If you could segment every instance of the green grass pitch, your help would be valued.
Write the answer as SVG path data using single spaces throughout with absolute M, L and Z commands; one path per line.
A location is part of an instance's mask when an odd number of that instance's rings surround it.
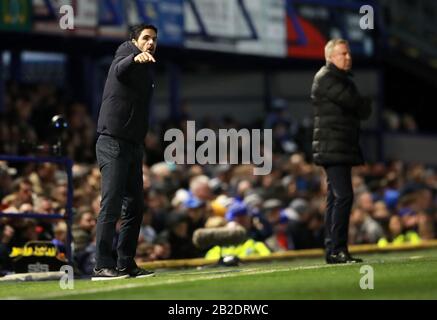
M 358 255 L 366 260 L 363 264 L 343 265 L 327 265 L 320 258 L 245 264 L 237 267 L 219 267 L 195 268 L 180 270 L 157 270 L 157 274 L 154 278 L 133 279 L 93 282 L 89 280 L 75 280 L 73 290 L 61 290 L 58 281 L 0 283 L 0 299 L 135 299 L 154 300 L 158 299 L 173 300 L 242 300 L 255 300 L 259 299 L 274 300 L 309 299 L 437 299 L 437 249 L 427 250 Z M 359 272 L 362 265 L 370 265 L 374 271 L 374 289 L 360 289 L 360 280 L 365 274 Z

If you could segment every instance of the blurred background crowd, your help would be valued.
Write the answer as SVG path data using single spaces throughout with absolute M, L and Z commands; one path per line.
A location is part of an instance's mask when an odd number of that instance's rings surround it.
M 128 26 L 141 22 L 158 25 L 159 37 L 154 70 L 155 85 L 149 133 L 144 142 L 146 149 L 143 168 L 144 212 L 136 258 L 138 262 L 199 257 L 215 259 L 226 253 L 243 257 L 249 255 L 268 255 L 273 252 L 323 247 L 326 183 L 323 170 L 313 165 L 311 157 L 312 109 L 309 94 L 314 75 L 324 63 L 324 46 L 331 37 L 343 37 L 349 41 L 354 61 L 354 77 L 360 92 L 372 98 L 374 107 L 371 119 L 363 123 L 361 141 L 367 164 L 353 169 L 354 202 L 349 228 L 351 244 L 375 244 L 382 247 L 407 243 L 416 243 L 437 237 L 437 141 L 433 106 L 437 72 L 437 2 L 430 0 L 329 0 L 238 0 L 222 1 L 200 0 L 152 0 L 132 1 L 80 0 L 70 1 L 8 0 L 0 3 L 0 159 L 17 156 L 54 156 L 51 147 L 61 138 L 65 141 L 63 153 L 73 161 L 72 229 L 66 219 L 69 179 L 64 165 L 50 162 L 41 163 L 0 160 L 0 272 L 12 271 L 11 250 L 34 240 L 50 241 L 58 248 L 60 257 L 68 255 L 69 233 L 71 229 L 74 261 L 78 273 L 90 274 L 95 258 L 95 231 L 100 203 L 100 175 L 95 156 L 96 124 L 105 79 L 116 49 L 127 37 Z M 188 120 L 196 120 L 196 129 L 273 129 L 273 166 L 270 175 L 256 176 L 251 165 L 175 165 L 164 162 L 165 130 L 178 128 L 185 132 Z M 238 246 L 226 248 L 197 248 L 191 238 L 198 229 L 241 225 L 247 232 L 247 241 Z M 59 24 L 61 3 L 74 6 L 75 29 L 63 30 Z M 69 125 L 62 134 L 50 125 L 53 115 L 63 115 Z M 372 6 L 374 15 L 365 20 L 374 28 L 362 28 L 362 5 Z
M 242 257 L 253 254 L 267 255 L 272 252 L 323 247 L 326 183 L 323 171 L 311 163 L 311 154 L 307 144 L 311 141 L 310 125 L 296 121 L 281 108 L 275 108 L 267 114 L 264 121 L 252 124 L 253 128 L 273 128 L 273 167 L 270 175 L 254 176 L 252 165 L 175 165 L 164 162 L 164 133 L 167 128 L 178 128 L 182 130 L 190 115 L 176 123 L 167 121 L 155 123 L 145 141 L 146 150 L 143 168 L 145 207 L 137 252 L 138 263 L 146 261 L 201 257 L 213 257 L 213 253 L 195 247 L 192 241 L 193 233 L 199 228 L 224 226 L 229 223 L 236 223 L 245 228 L 249 239 L 254 240 L 238 255 Z M 89 275 L 94 264 L 96 219 L 99 213 L 100 197 L 100 174 L 95 159 L 95 124 L 86 106 L 80 103 L 67 101 L 60 92 L 49 86 L 22 86 L 11 84 L 7 96 L 6 111 L 1 120 L 0 141 L 1 153 L 27 155 L 35 152 L 27 147 L 50 136 L 48 123 L 54 114 L 65 113 L 68 121 L 66 152 L 74 161 L 73 172 L 74 195 L 73 202 L 74 222 L 72 231 L 75 264 L 80 272 Z M 414 243 L 437 237 L 437 172 L 419 163 L 406 164 L 399 161 L 385 163 L 375 163 L 353 168 L 353 186 L 355 194 L 349 229 L 351 244 L 377 244 L 382 247 L 389 244 Z M 16 214 L 34 212 L 46 215 L 58 213 L 65 214 L 67 194 L 67 176 L 63 167 L 54 163 L 8 163 L 4 161 L 0 163 L 0 191 L 1 211 Z M 0 266 L 6 270 L 12 266 L 8 256 L 13 247 L 19 247 L 32 240 L 50 240 L 65 254 L 67 226 L 64 220 L 1 217 L 0 222 Z M 228 117 L 215 121 L 200 119 L 196 129 L 207 128 L 242 128 L 236 120 Z

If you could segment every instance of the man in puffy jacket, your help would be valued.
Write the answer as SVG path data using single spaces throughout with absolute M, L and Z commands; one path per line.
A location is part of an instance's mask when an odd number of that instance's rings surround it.
M 351 178 L 351 170 L 352 166 L 360 165 L 364 163 L 359 144 L 360 121 L 368 119 L 371 113 L 371 100 L 360 95 L 351 77 L 352 59 L 348 42 L 342 39 L 333 39 L 326 44 L 325 51 L 326 63 L 315 76 L 312 87 L 311 96 L 314 107 L 314 127 L 312 148 L 314 163 L 324 167 L 327 177 L 328 186 L 327 209 L 325 220 L 326 233 L 325 240 L 327 263 L 346 263 L 361 262 L 361 260 L 350 256 L 347 245 L 349 220 L 353 199 L 353 192 Z
M 102 192 L 101 209 L 97 222 L 96 237 L 96 265 L 93 273 L 92 280 L 106 280 L 130 277 L 147 277 L 154 273 L 138 268 L 134 260 L 144 207 L 142 172 L 142 164 L 144 149 L 144 139 L 147 132 L 149 108 L 154 86 L 152 76 L 151 65 L 156 62 L 154 56 L 157 44 L 157 28 L 152 25 L 142 24 L 132 27 L 131 31 L 130 40 L 121 44 L 117 50 L 109 71 L 104 89 L 97 130 L 99 135 L 96 145 L 96 154 L 101 174 L 101 188 Z M 117 261 L 115 261 L 112 250 L 116 229 L 116 224 L 121 215 L 121 222 L 117 246 Z

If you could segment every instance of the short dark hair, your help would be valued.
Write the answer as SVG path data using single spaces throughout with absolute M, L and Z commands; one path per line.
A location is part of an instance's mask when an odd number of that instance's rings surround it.
M 133 39 L 138 40 L 139 37 L 142 31 L 146 29 L 150 29 L 154 30 L 157 35 L 158 33 L 158 29 L 154 25 L 142 23 L 143 24 L 140 24 L 134 25 L 130 27 L 130 34 L 129 36 L 131 41 Z

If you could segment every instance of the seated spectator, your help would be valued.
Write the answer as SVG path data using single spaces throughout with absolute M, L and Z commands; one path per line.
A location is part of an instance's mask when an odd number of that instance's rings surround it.
M 263 209 L 263 214 L 266 219 L 271 226 L 272 226 L 279 222 L 280 218 L 280 215 L 282 207 L 282 202 L 278 199 L 269 199 L 264 202 L 262 209 Z
M 24 218 L 26 219 L 15 219 L 14 223 L 14 227 L 15 231 L 11 244 L 13 246 L 19 247 L 23 247 L 27 242 L 31 241 L 35 241 L 39 240 L 38 236 L 37 223 L 35 219 Z
M 92 234 L 95 228 L 96 224 L 96 220 L 90 208 L 84 207 L 86 208 L 81 208 L 79 212 L 75 216 L 74 223 L 72 228 L 72 232 L 74 247 L 75 254 L 79 254 L 84 251 L 91 242 L 92 238 Z
M 187 201 L 190 196 L 190 192 L 182 188 L 180 189 L 178 189 L 175 194 L 171 201 L 172 208 L 177 211 L 183 210 L 184 206 L 183 205 L 185 201 Z
M 288 243 L 289 249 L 294 250 L 317 248 L 323 248 L 323 222 L 319 213 L 316 209 L 312 209 L 307 201 L 301 198 L 297 198 L 291 202 L 289 206 L 297 215 L 297 219 L 290 219 L 289 223 L 287 227 Z
M 91 275 L 95 266 L 96 260 L 96 232 L 95 228 L 91 231 L 90 240 L 85 249 L 78 254 L 75 253 L 74 260 L 80 275 Z
M 3 210 L 6 212 L 10 210 L 18 210 L 22 204 L 26 203 L 33 204 L 34 197 L 32 187 L 32 183 L 28 179 L 24 178 L 18 178 L 14 183 L 13 190 L 15 191 L 11 194 L 10 194 L 3 198 L 2 202 L 2 206 L 7 208 Z
M 9 257 L 11 250 L 12 245 L 11 244 L 15 231 L 10 225 L 0 223 L 0 276 L 7 271 L 12 271 L 12 262 L 10 257 Z
M 54 228 L 54 238 L 50 241 L 56 246 L 58 254 L 58 258 L 63 259 L 65 258 L 66 251 L 67 229 L 67 224 L 64 221 L 58 222 Z
M 12 168 L 8 166 L 6 162 L 0 161 L 0 201 L 7 195 L 13 192 L 13 181 L 12 176 L 16 174 L 17 173 L 15 168 Z
M 218 260 L 223 257 L 228 256 L 232 256 L 240 258 L 245 258 L 251 256 L 267 256 L 271 254 L 270 250 L 263 242 L 254 240 L 248 235 L 247 239 L 241 244 L 230 246 L 215 246 L 208 250 L 205 256 L 206 259 L 211 260 Z M 226 214 L 226 219 L 228 222 L 225 227 L 232 228 L 236 225 L 246 228 L 251 225 L 246 218 L 249 218 L 247 209 L 241 201 L 235 201 L 229 208 Z M 213 222 L 209 220 L 207 222 L 209 227 L 216 227 L 223 226 L 225 222 L 221 217 L 213 217 L 217 220 Z M 218 220 L 222 219 L 222 221 Z
M 56 186 L 56 176 L 55 176 L 57 168 L 56 164 L 47 162 L 45 163 L 37 164 L 36 171 L 31 173 L 28 180 L 32 182 L 34 192 L 40 196 L 47 196 L 51 194 L 53 190 Z
M 400 217 L 402 224 L 404 230 L 409 231 L 413 231 L 417 232 L 418 230 L 418 224 L 419 220 L 417 212 L 416 211 L 408 207 L 406 207 L 399 210 L 398 214 Z
M 273 230 L 275 226 L 279 223 L 282 207 L 282 202 L 278 199 L 268 199 L 263 203 L 262 208 L 262 213 L 258 214 L 256 213 L 252 215 L 252 220 L 254 228 L 251 229 L 250 236 L 254 239 L 260 241 L 264 241 L 273 235 Z
M 388 227 L 391 215 L 389 210 L 385 202 L 380 200 L 380 201 L 375 202 L 374 207 L 373 215 L 373 219 L 380 225 L 384 233 L 384 234 L 388 234 Z
M 184 203 L 184 207 L 186 208 L 186 212 L 188 219 L 188 234 L 191 238 L 194 232 L 194 231 L 200 228 L 203 228 L 208 217 L 207 209 L 206 206 L 206 202 L 199 199 L 192 195 Z
M 143 213 L 143 218 L 140 230 L 140 236 L 139 242 L 153 243 L 155 240 L 157 236 L 156 231 L 153 229 L 152 224 L 152 220 L 153 216 L 151 212 L 147 210 Z
M 268 247 L 274 252 L 286 251 L 290 249 L 291 245 L 288 243 L 289 239 L 287 232 L 287 228 L 289 220 L 285 214 L 281 213 L 278 221 L 273 227 L 273 235 L 267 238 L 265 242 Z
M 154 251 L 154 246 L 152 243 L 146 242 L 142 242 L 138 244 L 136 251 L 135 261 L 138 266 L 142 263 L 147 262 L 152 260 L 152 256 Z
M 225 217 L 228 222 L 233 221 L 241 226 L 246 229 L 249 235 L 253 227 L 252 222 L 251 216 L 249 214 L 247 207 L 240 201 L 235 200 L 228 208 Z
M 190 191 L 194 197 L 195 197 L 202 201 L 208 201 L 212 200 L 213 196 L 213 194 L 210 185 L 210 180 L 207 176 L 203 175 L 199 175 L 192 178 L 190 182 Z
M 167 226 L 167 230 L 163 231 L 158 237 L 157 242 L 161 243 L 165 242 L 170 245 L 170 252 L 169 259 L 177 259 L 192 258 L 201 257 L 202 253 L 195 247 L 192 241 L 192 234 L 189 233 L 189 228 L 190 218 L 184 213 L 177 212 L 173 212 L 168 216 Z
M 361 207 L 355 206 L 352 210 L 350 219 L 349 234 L 349 240 L 351 244 L 363 244 L 376 243 L 380 238 L 384 236 L 384 232 L 381 226 Z
M 366 213 L 372 216 L 374 209 L 374 202 L 372 194 L 369 192 L 364 192 L 362 193 L 357 195 L 356 200 L 356 206 L 362 210 Z
M 393 215 L 390 219 L 389 228 L 389 233 L 388 237 L 384 237 L 378 240 L 378 247 L 385 247 L 389 245 L 393 245 L 395 246 L 405 244 L 418 244 L 422 241 L 416 231 L 410 230 L 405 229 L 402 223 L 401 217 L 397 215 Z

